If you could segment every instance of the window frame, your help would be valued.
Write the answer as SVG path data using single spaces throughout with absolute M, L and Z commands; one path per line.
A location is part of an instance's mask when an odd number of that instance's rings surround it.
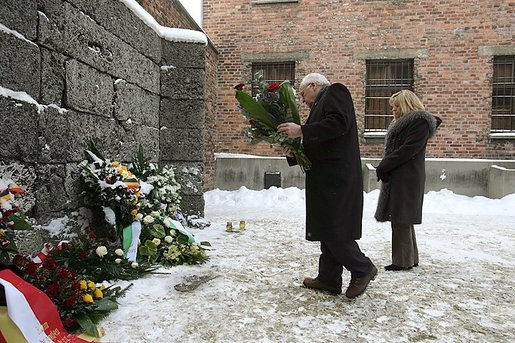
M 492 100 L 490 112 L 491 117 L 490 130 L 490 138 L 510 138 L 515 139 L 515 55 L 501 55 L 499 56 L 493 56 L 492 65 Z M 502 118 L 503 116 L 509 123 L 510 129 L 500 128 L 494 129 L 494 123 L 497 118 Z M 508 106 L 500 106 L 497 108 L 509 107 L 508 112 L 502 113 L 496 113 L 496 104 L 504 98 L 508 98 Z M 495 74 L 502 73 L 502 70 L 496 70 L 496 67 L 501 68 L 502 65 L 511 65 L 511 75 L 507 76 L 500 76 L 498 79 Z M 512 93 L 507 95 L 501 95 L 498 93 Z
M 284 66 L 284 70 L 289 69 L 291 78 L 288 79 L 293 87 L 295 87 L 295 81 L 296 65 L 295 61 L 290 60 L 288 61 L 275 61 L 257 61 L 251 62 L 250 68 L 251 70 L 251 83 L 252 95 L 255 96 L 256 94 L 256 88 L 255 75 L 257 71 L 258 73 L 257 67 L 262 66 L 268 68 Z M 280 83 L 286 80 L 286 78 L 280 78 L 276 77 L 274 78 L 270 78 L 263 72 L 263 78 L 266 82 L 270 83 L 275 82 Z M 280 70 L 278 73 L 280 74 Z
M 415 86 L 414 82 L 415 68 L 415 62 L 414 58 L 393 58 L 389 59 L 365 59 L 365 81 L 364 104 L 364 135 L 367 137 L 383 137 L 393 117 L 388 101 L 391 95 L 402 89 L 408 89 L 414 92 Z M 371 78 L 371 69 L 375 67 L 381 73 L 391 74 L 388 76 L 380 78 Z M 371 120 L 376 120 L 385 122 L 382 128 L 368 126 L 367 123 Z M 370 108 L 376 106 L 377 103 L 380 108 L 375 110 L 383 113 L 371 113 Z M 376 99 L 383 100 L 371 105 L 370 99 Z M 386 93 L 386 95 L 375 95 L 374 89 L 378 92 Z M 407 75 L 404 75 L 403 67 L 407 67 Z M 400 67 L 400 72 L 394 73 Z M 378 116 L 378 120 L 373 118 Z

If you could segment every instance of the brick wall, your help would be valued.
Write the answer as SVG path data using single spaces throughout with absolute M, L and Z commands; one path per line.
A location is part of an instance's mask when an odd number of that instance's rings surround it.
M 415 90 L 422 98 L 428 110 L 444 119 L 437 135 L 429 144 L 428 157 L 490 158 L 515 159 L 515 140 L 494 140 L 489 137 L 491 100 L 492 56 L 498 54 L 515 55 L 515 1 L 511 0 L 450 0 L 428 1 L 394 0 L 368 0 L 326 1 L 302 0 L 283 3 L 258 4 L 253 0 L 204 0 L 204 29 L 219 51 L 218 111 L 216 125 L 216 152 L 251 153 L 261 155 L 278 155 L 277 151 L 264 144 L 251 146 L 243 133 L 244 127 L 242 116 L 236 107 L 233 86 L 240 82 L 249 82 L 251 61 L 265 61 L 296 60 L 296 85 L 307 72 L 319 72 L 326 75 L 331 82 L 342 82 L 348 86 L 354 98 L 361 140 L 361 149 L 363 157 L 376 157 L 382 155 L 383 141 L 364 138 L 365 67 L 366 59 L 411 57 L 415 62 Z M 308 109 L 303 105 L 302 114 L 305 119 Z

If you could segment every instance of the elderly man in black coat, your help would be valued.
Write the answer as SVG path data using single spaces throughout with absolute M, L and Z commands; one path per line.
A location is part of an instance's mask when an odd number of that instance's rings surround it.
M 306 240 L 321 242 L 321 255 L 319 259 L 319 269 L 317 278 L 306 278 L 303 283 L 306 287 L 338 294 L 342 293 L 342 278 L 343 266 L 351 272 L 351 280 L 345 294 L 349 298 L 355 298 L 364 292 L 370 281 L 374 279 L 377 273 L 377 268 L 361 251 L 356 241 L 362 236 L 363 191 L 362 174 L 355 113 L 351 93 L 342 83 L 331 84 L 322 74 L 313 73 L 305 76 L 299 87 L 300 94 L 303 100 L 310 108 L 310 114 L 305 124 L 285 123 L 279 125 L 277 130 L 293 138 L 301 137 L 305 153 L 312 163 L 311 168 L 306 171 L 305 189 L 306 203 Z M 297 164 L 290 151 L 285 150 L 290 165 Z

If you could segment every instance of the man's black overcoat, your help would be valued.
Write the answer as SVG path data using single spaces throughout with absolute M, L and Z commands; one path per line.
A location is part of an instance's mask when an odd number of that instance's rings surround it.
M 302 127 L 303 138 L 302 142 L 307 156 L 312 163 L 311 169 L 306 172 L 305 188 L 306 204 L 306 239 L 312 241 L 328 241 L 357 239 L 361 238 L 362 230 L 363 195 L 362 174 L 355 113 L 351 94 L 345 86 L 340 83 L 336 83 L 321 89 L 311 109 L 310 114 L 306 122 Z

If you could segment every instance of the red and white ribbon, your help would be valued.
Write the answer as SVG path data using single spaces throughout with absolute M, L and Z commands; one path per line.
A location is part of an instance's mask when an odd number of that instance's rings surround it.
M 55 306 L 45 293 L 25 281 L 6 268 L 5 270 L 0 271 L 0 284 L 4 287 L 8 314 L 13 323 L 14 322 L 28 342 L 55 343 L 83 343 L 87 341 L 70 334 L 65 330 L 60 318 L 59 314 Z
M 46 259 L 49 253 L 53 248 L 53 245 L 50 243 L 44 243 L 44 246 L 42 250 L 32 259 L 34 263 L 38 263 L 39 264 L 43 263 Z

